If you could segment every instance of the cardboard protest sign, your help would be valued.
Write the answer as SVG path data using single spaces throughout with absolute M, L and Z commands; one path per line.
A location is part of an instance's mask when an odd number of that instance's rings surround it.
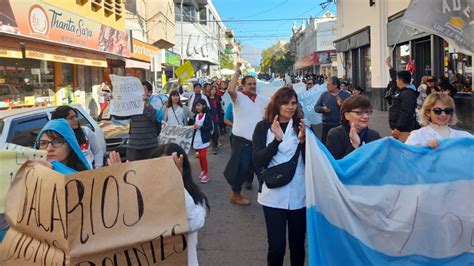
M 43 166 L 28 167 L 23 166 L 13 180 L 6 205 L 6 217 L 11 227 L 0 247 L 0 261 L 2 265 L 173 265 L 187 265 L 187 246 L 186 241 L 188 228 L 184 200 L 184 188 L 181 175 L 171 157 L 166 157 L 129 163 L 66 175 L 61 174 Z
M 309 90 L 298 94 L 298 100 L 301 106 L 304 113 L 304 117 L 306 121 L 306 123 L 311 124 L 320 124 L 322 121 L 322 114 L 317 113 L 314 111 L 314 107 L 323 92 L 327 90 L 326 85 L 317 85 Z
M 175 70 L 175 73 L 179 80 L 179 81 L 181 84 L 189 79 L 194 76 L 194 69 L 190 61 L 186 61 L 185 63 Z
M 26 161 L 31 160 L 46 160 L 46 151 L 42 151 L 21 146 L 9 143 L 8 142 L 5 146 L 3 151 L 0 151 L 0 159 L 2 166 L 0 169 L 0 213 L 4 213 L 5 209 L 5 201 L 7 192 L 10 186 L 10 183 L 15 176 L 17 172 Z
M 142 85 L 139 79 L 135 77 L 128 76 L 124 77 L 125 76 L 110 75 L 111 82 L 113 87 L 112 94 L 112 98 L 109 105 L 109 111 L 110 115 L 123 116 L 128 116 L 135 115 L 143 113 L 144 105 L 143 97 L 144 95 L 144 90 Z
M 163 122 L 162 126 L 162 130 L 159 137 L 159 145 L 170 143 L 176 143 L 184 149 L 186 153 L 189 153 L 191 147 L 194 130 L 194 126 L 187 126 L 171 125 L 165 122 Z

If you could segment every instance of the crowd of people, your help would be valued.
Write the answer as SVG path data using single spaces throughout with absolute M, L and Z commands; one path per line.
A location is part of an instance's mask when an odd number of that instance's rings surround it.
M 263 208 L 267 232 L 268 246 L 267 260 L 269 265 L 283 265 L 288 234 L 291 265 L 305 265 L 306 208 L 305 203 L 305 127 L 302 110 L 297 94 L 290 84 L 286 84 L 269 98 L 256 94 L 257 79 L 253 76 L 245 76 L 238 82 L 241 75 L 240 64 L 238 64 L 230 81 L 220 80 L 202 84 L 196 82 L 191 93 L 171 91 L 168 100 L 161 109 L 155 109 L 150 103 L 153 88 L 149 82 L 143 82 L 144 96 L 144 113 L 116 119 L 128 119 L 130 123 L 130 133 L 126 157 L 127 161 L 142 160 L 164 156 L 172 156 L 182 176 L 184 185 L 186 209 L 190 233 L 188 243 L 189 265 L 197 265 L 197 231 L 204 226 L 206 215 L 210 208 L 208 199 L 195 182 L 188 155 L 178 144 L 157 145 L 163 122 L 181 126 L 192 126 L 194 130 L 192 148 L 196 151 L 200 167 L 199 181 L 204 184 L 210 181 L 207 149 L 211 147 L 213 155 L 218 153 L 222 136 L 226 136 L 230 126 L 231 155 L 223 174 L 229 185 L 229 203 L 247 207 L 252 202 L 241 194 L 243 186 L 251 189 L 255 174 L 258 179 L 258 202 Z M 389 66 L 392 79 L 388 87 L 387 94 L 390 101 L 389 122 L 393 137 L 407 144 L 438 148 L 441 139 L 473 136 L 469 133 L 451 128 L 457 121 L 452 91 L 440 81 L 437 87 L 435 77 L 424 77 L 418 89 L 413 87 L 411 73 L 405 70 L 397 71 Z M 368 127 L 373 108 L 370 99 L 362 94 L 363 89 L 357 86 L 349 90 L 349 84 L 335 77 L 310 75 L 303 78 L 308 88 L 326 81 L 327 89 L 315 104 L 314 111 L 322 114 L 322 134 L 320 138 L 335 159 L 341 159 L 363 145 L 381 138 L 378 132 Z M 59 106 L 52 115 L 52 120 L 40 131 L 34 148 L 47 151 L 47 161 L 30 161 L 29 165 L 40 164 L 65 174 L 103 167 L 105 151 L 101 150 L 89 128 L 80 126 L 76 110 L 69 106 Z M 107 160 L 108 165 L 123 164 L 118 152 L 111 152 Z M 182 95 L 189 99 L 186 105 L 182 103 Z M 225 103 L 223 97 L 227 93 L 230 102 Z

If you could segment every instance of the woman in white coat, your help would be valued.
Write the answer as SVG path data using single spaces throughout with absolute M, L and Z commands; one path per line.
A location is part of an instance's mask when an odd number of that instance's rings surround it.
M 432 93 L 426 98 L 420 111 L 420 123 L 423 127 L 417 130 L 411 132 L 405 144 L 420 146 L 428 146 L 432 148 L 435 148 L 439 146 L 439 141 L 444 139 L 464 137 L 473 137 L 471 134 L 465 131 L 457 130 L 450 127 L 456 124 L 457 118 L 455 114 L 455 104 L 453 99 L 448 95 L 437 93 Z

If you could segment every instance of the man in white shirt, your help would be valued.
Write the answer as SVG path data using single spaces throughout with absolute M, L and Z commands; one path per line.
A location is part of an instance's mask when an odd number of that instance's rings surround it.
M 233 103 L 234 121 L 232 132 L 232 148 L 231 157 L 223 173 L 232 189 L 229 198 L 231 203 L 244 206 L 250 205 L 250 201 L 241 195 L 242 185 L 247 180 L 253 180 L 254 170 L 252 154 L 253 150 L 252 143 L 252 137 L 256 124 L 263 119 L 266 106 L 268 105 L 270 99 L 256 94 L 256 78 L 252 76 L 247 76 L 243 77 L 242 82 L 243 90 L 237 93 L 238 78 L 241 73 L 241 63 L 237 63 L 236 70 L 229 84 L 228 92 Z

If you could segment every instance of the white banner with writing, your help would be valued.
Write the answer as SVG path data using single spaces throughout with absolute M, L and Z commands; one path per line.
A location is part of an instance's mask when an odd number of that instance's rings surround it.
M 110 102 L 110 109 L 109 113 L 112 115 L 121 116 L 128 116 L 135 115 L 143 113 L 144 103 L 143 98 L 144 94 L 144 90 L 142 85 L 139 79 L 135 77 L 126 76 L 128 77 L 114 75 L 110 75 L 111 82 L 113 87 L 112 94 L 112 98 Z

